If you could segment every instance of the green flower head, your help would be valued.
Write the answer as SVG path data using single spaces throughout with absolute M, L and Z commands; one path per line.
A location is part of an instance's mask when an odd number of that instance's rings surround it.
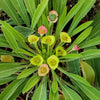
M 65 32 L 61 32 L 60 35 L 61 42 L 70 43 L 71 43 L 71 39 L 69 35 Z
M 39 39 L 40 38 L 34 35 L 29 35 L 28 37 L 28 41 L 32 44 L 36 43 Z
M 51 56 L 47 59 L 47 62 L 51 69 L 55 70 L 58 66 L 59 62 L 59 60 L 57 56 L 53 55 Z
M 56 55 L 59 56 L 65 56 L 67 54 L 65 50 L 64 51 L 63 47 L 58 46 L 56 49 Z
M 41 43 L 48 44 L 50 47 L 55 41 L 55 37 L 51 35 L 47 36 L 44 36 L 41 41 Z
M 43 60 L 42 56 L 38 55 L 36 56 L 33 57 L 33 59 L 32 57 L 30 61 L 32 65 L 40 66 L 43 62 Z

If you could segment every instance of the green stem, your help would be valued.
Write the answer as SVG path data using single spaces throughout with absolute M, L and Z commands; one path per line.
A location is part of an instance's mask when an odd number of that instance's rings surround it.
M 40 35 L 40 42 L 42 39 L 42 35 Z M 43 50 L 43 44 L 41 42 L 41 46 Z
M 49 23 L 49 25 L 50 35 L 52 35 L 53 29 L 53 23 Z
M 34 45 L 34 46 L 38 52 L 39 53 L 41 54 L 41 52 L 38 47 L 36 42 Z
M 60 42 L 57 47 L 59 46 L 63 46 L 65 43 L 64 42 Z
M 49 54 L 49 45 L 47 45 L 47 51 Z

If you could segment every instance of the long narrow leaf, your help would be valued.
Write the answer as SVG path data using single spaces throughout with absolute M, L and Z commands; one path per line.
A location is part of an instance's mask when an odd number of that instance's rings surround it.
M 1 8 L 7 13 L 9 17 L 11 17 L 12 20 L 18 25 L 22 24 L 21 23 L 20 19 L 17 12 L 16 11 L 10 0 L 0 0 L 0 8 Z
M 86 85 L 89 86 L 91 85 L 84 79 L 78 75 L 77 75 L 70 73 L 67 72 L 59 67 L 58 66 L 58 70 L 59 70 L 63 73 L 71 78 L 76 81 Z
M 35 4 L 35 0 L 24 0 L 26 7 L 31 17 L 32 18 L 36 8 Z
M 41 83 L 37 89 L 35 91 L 33 95 L 32 100 L 47 100 L 46 88 L 45 83 Z
M 73 21 L 69 29 L 68 33 L 70 34 L 73 30 L 78 24 L 83 17 L 87 14 L 92 7 L 96 0 L 83 0 L 85 1 L 81 8 L 80 9 L 75 16 Z
M 68 87 L 63 84 L 60 84 L 64 94 L 65 100 L 82 100 L 82 98 L 74 91 Z
M 100 57 L 100 50 L 98 49 L 99 50 L 93 49 L 89 50 L 88 50 L 81 53 L 82 57 L 80 58 L 83 60 L 91 59 Z
M 92 29 L 92 27 L 90 27 L 88 28 L 80 34 L 77 38 L 67 50 L 67 51 L 71 49 L 71 47 L 72 49 L 75 44 L 79 45 L 77 44 L 79 44 L 88 37 Z
M 19 74 L 17 78 L 18 79 L 26 77 L 35 72 L 38 68 L 37 67 L 33 67 L 33 68 L 26 69 Z
M 24 4 L 23 0 L 10 0 L 11 2 L 14 6 L 18 12 L 19 14 L 22 18 L 26 25 L 29 27 L 30 25 L 29 17 L 28 16 L 27 11 Z
M 2 24 L 3 27 L 5 29 L 3 31 L 4 31 L 4 33 L 6 34 L 6 37 L 9 37 L 10 40 L 10 42 L 7 42 L 14 46 L 14 49 L 18 49 L 18 44 L 17 43 L 15 43 L 15 40 L 17 40 L 23 48 L 28 49 L 27 45 L 24 43 L 24 41 L 27 41 L 25 37 L 13 28 L 13 27 L 8 24 L 6 22 L 3 21 L 0 21 L 1 24 Z M 14 43 L 15 43 L 15 46 L 14 46 Z M 11 39 L 13 40 L 11 41 Z M 12 36 L 10 37 L 10 36 Z M 14 38 L 15 38 L 15 39 Z M 14 42 L 13 42 L 14 41 Z
M 31 28 L 34 29 L 36 25 L 39 20 L 39 19 L 41 16 L 48 3 L 48 0 L 43 0 L 40 4 L 40 6 L 39 4 L 36 10 L 35 10 L 32 20 Z
M 70 34 L 71 37 L 82 31 L 90 25 L 93 21 L 87 21 L 89 22 L 84 23 L 78 27 L 71 33 Z
M 63 23 L 61 25 L 60 23 L 58 27 L 57 25 L 56 32 L 55 36 L 56 34 L 56 41 L 59 37 L 60 33 L 63 29 L 65 26 L 71 19 L 79 10 L 83 4 L 84 4 L 85 0 L 80 0 L 69 12 L 63 21 Z
M 23 49 L 17 49 L 13 50 L 13 52 L 18 53 L 20 53 L 25 54 L 31 56 L 35 56 L 33 54 Z
M 24 93 L 31 89 L 31 88 L 35 86 L 36 83 L 40 80 L 40 76 L 37 75 L 37 73 L 31 77 L 27 82 L 22 92 Z
M 18 87 L 19 86 L 20 86 L 25 79 L 20 79 L 22 80 L 16 80 L 11 83 L 1 94 L 0 96 L 0 100 L 8 100 L 12 95 Z M 9 92 L 8 93 L 8 91 L 9 91 Z
M 16 79 L 16 76 L 8 76 L 10 77 L 0 78 L 0 85 L 2 85 L 15 79 Z
M 98 45 L 100 44 L 100 37 L 96 37 L 88 41 L 84 42 L 79 45 L 80 48 L 85 48 L 93 46 Z
M 27 80 L 26 80 L 19 86 L 18 87 L 14 93 L 13 94 L 8 100 L 14 100 L 19 96 L 22 91 L 22 89 L 23 89 L 25 85 Z
M 89 100 L 100 100 L 100 91 L 99 91 L 93 87 L 92 86 L 88 86 L 84 85 L 81 83 L 76 83 L 77 86 L 91 99 Z
M 0 49 L 0 55 L 9 55 L 17 57 L 26 59 L 27 60 L 31 59 L 29 58 L 28 57 L 24 55 L 18 54 L 13 53 L 2 49 Z
M 55 93 L 54 94 L 51 87 L 49 95 L 49 100 L 58 100 L 58 91 Z
M 12 34 L 8 34 L 8 31 L 10 33 L 10 31 L 3 26 L 2 29 L 3 32 L 7 41 L 12 49 L 18 49 L 19 47 L 16 40 L 15 39 L 15 38 Z
M 29 65 L 22 65 L 19 63 L 0 63 L 0 78 L 6 77 L 11 75 L 23 68 L 31 66 Z

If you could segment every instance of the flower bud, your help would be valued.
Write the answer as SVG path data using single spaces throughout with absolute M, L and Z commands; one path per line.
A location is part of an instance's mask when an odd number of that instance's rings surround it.
M 41 43 L 46 44 L 48 44 L 50 47 L 55 41 L 55 37 L 51 35 L 47 36 L 44 36 L 41 41 Z
M 48 16 L 47 17 L 48 21 L 52 23 L 56 23 L 58 19 L 58 13 L 56 11 L 52 10 L 53 11 L 50 11 Z
M 61 32 L 60 35 L 61 42 L 70 43 L 71 43 L 71 39 L 69 35 L 65 32 Z
M 42 56 L 38 55 L 36 56 L 33 57 L 33 59 L 32 57 L 30 61 L 32 65 L 40 66 L 43 62 L 43 60 Z
M 74 51 L 79 51 L 80 49 L 80 47 L 75 44 L 73 48 L 71 49 Z
M 58 46 L 56 49 L 56 55 L 59 56 L 65 56 L 67 54 L 65 50 L 64 51 L 63 47 Z
M 28 41 L 32 44 L 36 43 L 39 39 L 40 38 L 34 35 L 29 35 L 28 37 Z
M 49 72 L 49 68 L 47 64 L 41 64 L 41 65 L 38 70 L 38 75 L 40 76 L 44 76 L 48 74 Z
M 59 62 L 59 60 L 57 56 L 53 55 L 51 56 L 47 59 L 47 62 L 51 69 L 55 70 L 58 66 Z
M 47 33 L 47 28 L 42 25 L 42 27 L 41 25 L 38 29 L 38 33 L 41 35 L 43 35 Z

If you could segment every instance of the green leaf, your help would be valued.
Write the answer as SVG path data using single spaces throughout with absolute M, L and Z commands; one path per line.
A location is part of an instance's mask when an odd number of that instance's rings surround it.
M 65 19 L 67 11 L 67 8 L 65 7 L 60 17 L 59 18 L 57 25 L 58 28 L 61 24 L 62 24 L 64 19 Z M 57 31 L 57 30 L 56 29 L 56 31 Z M 57 35 L 56 34 L 56 36 L 57 36 Z
M 61 87 L 64 94 L 65 100 L 82 100 L 82 98 L 73 90 L 63 84 L 60 84 Z
M 23 88 L 24 88 L 25 85 L 27 80 L 26 80 L 19 86 L 18 87 L 14 93 L 13 94 L 8 100 L 16 100 L 16 99 L 20 94 L 21 93 Z
M 6 77 L 11 75 L 12 74 L 13 74 L 23 68 L 31 66 L 29 65 L 21 65 L 21 63 L 0 63 L 0 78 Z
M 93 26 L 93 30 L 91 32 L 89 39 L 99 36 L 100 36 L 100 23 L 98 24 L 94 27 Z
M 10 77 L 0 78 L 0 85 L 2 85 L 15 79 L 16 79 L 16 76 L 8 76 Z
M 95 75 L 94 71 L 90 65 L 85 62 L 82 61 L 80 62 L 83 75 L 84 78 L 92 85 L 94 85 Z
M 21 34 L 17 31 L 11 26 L 5 22 L 4 21 L 0 21 L 1 25 L 2 23 L 4 34 L 7 36 L 5 37 L 9 40 L 8 44 L 9 43 L 15 48 L 13 49 L 18 49 L 18 45 L 16 41 L 17 40 L 21 46 L 22 47 L 26 49 L 28 49 L 27 45 L 23 42 L 28 40 Z M 15 46 L 14 44 L 15 42 Z M 14 41 L 14 42 L 13 43 L 13 41 Z
M 98 45 L 100 44 L 100 37 L 96 37 L 92 39 L 82 43 L 78 46 L 81 48 L 85 48 L 93 46 Z
M 37 67 L 33 67 L 33 68 L 26 69 L 19 74 L 17 78 L 18 79 L 26 77 L 35 72 L 38 68 Z
M 34 29 L 36 25 L 39 20 L 39 19 L 41 16 L 48 3 L 48 0 L 43 0 L 38 6 L 34 13 L 32 20 L 31 29 Z
M 88 37 L 92 29 L 92 27 L 90 27 L 88 28 L 80 34 L 72 44 L 67 50 L 68 52 L 72 47 L 73 49 L 73 47 L 76 43 L 78 45 L 79 44 Z
M 59 16 L 60 16 L 66 6 L 68 0 L 60 0 L 62 2 L 58 4 L 60 5 L 60 6 L 58 10 L 59 12 Z M 57 0 L 57 1 L 58 1 L 58 0 Z
M 10 0 L 0 0 L 0 8 L 1 8 L 6 12 L 9 17 L 11 17 L 12 20 L 18 25 L 22 24 L 21 23 L 20 19 L 17 12 L 16 11 Z
M 67 12 L 67 8 L 66 6 L 63 10 L 63 11 L 60 17 L 59 18 L 59 22 L 58 20 L 57 26 L 58 26 L 63 23 L 64 18 L 65 19 Z
M 17 57 L 23 58 L 27 60 L 29 60 L 31 59 L 25 56 L 26 55 L 16 54 L 2 49 L 0 49 L 0 55 L 9 55 Z
M 60 16 L 63 10 L 66 6 L 67 0 L 53 0 L 53 10 L 57 11 L 59 16 Z
M 49 100 L 58 100 L 58 91 L 55 93 L 54 94 L 51 87 L 49 95 Z
M 31 29 L 27 27 L 19 26 L 18 26 L 14 27 L 14 28 L 25 37 L 27 37 L 35 32 L 34 31 L 34 30 Z
M 58 40 L 60 33 L 63 29 L 65 26 L 71 19 L 79 10 L 83 4 L 84 4 L 85 0 L 80 0 L 69 12 L 63 21 L 63 24 L 62 21 L 60 25 L 59 23 L 59 27 L 58 25 L 56 29 L 56 35 L 55 33 L 56 39 L 57 40 Z
M 90 86 L 90 84 L 84 79 L 78 75 L 70 73 L 69 73 L 65 71 L 59 67 L 58 66 L 58 70 L 59 70 L 66 75 L 72 79 L 76 81 L 84 84 L 85 85 Z
M 28 17 L 27 11 L 24 4 L 23 0 L 10 0 L 13 5 L 18 12 L 20 16 L 21 16 L 23 20 L 28 27 L 30 26 L 29 15 Z
M 84 3 L 76 14 L 72 23 L 68 31 L 69 34 L 72 32 L 79 23 L 82 18 L 87 14 L 92 7 L 96 0 L 84 0 L 85 2 Z M 80 1 L 81 1 L 82 0 L 80 0 Z
M 94 27 L 98 24 L 100 23 L 100 17 L 99 19 L 100 15 L 100 11 L 94 16 L 92 26 Z
M 84 60 L 95 58 L 96 58 L 100 57 L 100 50 L 96 49 L 98 50 L 94 49 L 90 49 L 92 50 L 83 51 L 85 52 L 79 53 L 82 55 L 81 59 Z
M 95 84 L 96 88 L 100 87 L 100 56 L 99 58 L 87 60 L 86 61 L 91 67 L 92 65 L 93 70 L 94 68 L 95 74 Z
M 31 56 L 33 56 L 35 55 L 23 49 L 14 49 L 13 52 L 18 53 L 20 53 Z
M 11 48 L 13 49 L 18 49 L 19 47 L 14 37 L 12 34 L 9 34 L 11 32 L 7 29 L 3 25 L 2 30 L 4 34 L 6 39 L 8 42 Z M 9 32 L 9 33 L 8 33 Z
M 8 86 L 7 87 L 0 95 L 0 100 L 8 100 L 13 94 L 18 87 L 22 84 L 25 79 L 20 79 L 22 80 L 16 80 L 14 81 Z
M 40 83 L 39 87 L 36 89 L 33 95 L 32 100 L 47 100 L 47 96 L 45 83 Z
M 24 0 L 26 7 L 31 17 L 32 18 L 36 8 L 35 4 L 35 0 Z
M 58 90 L 58 84 L 56 78 L 55 73 L 52 69 L 53 80 L 52 85 L 52 89 L 53 93 L 56 93 Z
M 61 59 L 66 58 L 70 59 L 79 58 L 83 55 L 79 54 L 67 54 L 66 56 L 60 57 L 58 58 Z
M 10 48 L 10 47 L 8 43 L 4 37 L 0 36 L 0 47 L 6 47 Z
M 88 86 L 84 85 L 81 83 L 76 83 L 77 86 L 91 99 L 89 100 L 100 100 L 100 91 L 99 91 L 93 87 L 92 86 Z
M 22 92 L 24 93 L 31 89 L 31 88 L 35 86 L 40 79 L 40 76 L 37 75 L 37 73 L 30 78 L 29 79 L 26 84 Z
M 88 27 L 92 22 L 93 24 L 93 21 L 89 21 L 87 22 L 86 22 L 79 26 L 71 33 L 70 34 L 71 37 L 82 31 Z
M 76 60 L 68 62 L 67 63 L 67 68 L 69 72 L 75 74 L 80 75 L 80 61 L 81 60 L 77 59 Z M 67 59 L 66 58 L 66 60 L 67 60 Z
M 79 58 L 83 55 L 80 55 L 80 54 L 79 55 L 77 51 L 73 51 L 71 53 L 73 55 L 74 54 L 74 56 L 72 57 L 73 60 L 69 62 L 66 62 L 67 65 L 67 68 L 69 72 L 74 74 L 80 75 L 80 61 Z M 80 55 L 79 57 L 77 56 Z M 66 61 L 67 61 L 67 58 Z M 69 56 L 71 56 L 69 55 Z M 76 55 L 76 56 L 75 55 Z M 74 56 L 75 56 L 75 57 Z M 76 57 L 76 58 L 75 57 Z M 75 58 L 75 59 L 74 58 Z M 77 58 L 77 59 L 76 59 Z

